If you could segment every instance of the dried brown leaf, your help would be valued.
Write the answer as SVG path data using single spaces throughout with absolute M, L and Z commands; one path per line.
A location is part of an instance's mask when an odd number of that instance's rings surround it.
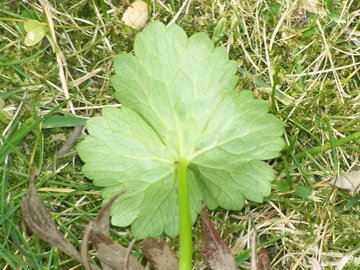
M 264 248 L 263 248 L 259 250 L 257 254 L 257 270 L 272 270 L 270 258 L 269 258 L 267 250 Z
M 109 238 L 110 216 L 111 207 L 113 203 L 122 193 L 119 193 L 111 198 L 100 210 L 97 215 L 94 221 L 89 223 L 86 229 L 82 245 L 82 255 L 87 257 L 88 245 L 89 241 L 95 249 L 97 253 L 95 255 L 100 261 L 102 265 L 102 270 L 123 270 L 127 259 L 128 261 L 128 270 L 144 270 L 144 267 L 132 256 L 128 254 L 128 248 L 123 247 L 122 245 L 118 244 Z
M 127 255 L 127 249 L 121 245 L 115 242 L 107 236 L 100 232 L 92 231 L 90 234 L 90 241 L 95 248 L 96 252 L 95 256 L 102 262 L 114 270 L 123 270 L 124 268 L 125 259 Z M 132 256 L 130 256 L 129 261 L 129 270 L 144 270 L 145 268 Z
M 215 227 L 209 217 L 206 209 L 203 208 L 200 215 L 204 240 L 203 251 L 206 258 L 208 264 L 211 269 L 218 270 L 236 270 L 238 269 L 235 263 L 235 261 L 228 247 L 215 228 Z
M 91 241 L 91 237 L 94 232 L 98 232 L 108 237 L 109 236 L 110 218 L 110 212 L 113 202 L 123 193 L 119 193 L 111 198 L 100 210 L 97 215 L 94 221 L 90 222 L 86 228 L 83 238 L 81 249 L 81 255 L 84 261 L 84 265 L 87 269 L 91 269 L 91 267 L 88 256 L 88 251 L 89 241 Z M 100 258 L 100 262 L 103 270 L 111 270 L 114 268 L 103 262 Z
M 143 242 L 142 251 L 147 260 L 151 263 L 152 266 L 158 270 L 178 270 L 178 260 L 175 254 L 167 244 L 163 241 L 159 239 L 153 238 L 146 238 Z
M 80 253 L 76 249 L 63 235 L 57 228 L 56 224 L 52 219 L 47 209 L 44 205 L 41 198 L 37 192 L 35 185 L 35 172 L 33 169 L 29 185 L 29 189 L 27 193 L 23 198 L 21 204 L 22 214 L 26 223 L 33 233 L 39 238 L 58 248 L 60 250 L 80 263 L 82 263 L 82 259 Z
M 96 232 L 100 232 L 109 237 L 110 233 L 109 234 L 110 222 L 110 215 L 111 207 L 114 202 L 122 193 L 119 193 L 111 198 L 100 210 L 97 215 L 94 222 L 89 226 L 92 226 L 92 230 Z M 100 260 L 103 270 L 109 270 L 113 268 L 111 267 L 110 267 L 101 260 Z M 89 237 L 90 237 L 91 232 L 90 230 Z
M 139 29 L 144 27 L 149 18 L 148 9 L 148 4 L 145 2 L 141 0 L 137 0 L 129 6 L 123 15 L 122 20 L 123 21 L 125 25 L 135 28 Z
M 110 213 L 112 204 L 116 201 L 117 198 L 123 194 L 123 192 L 121 192 L 112 197 L 100 210 L 97 215 L 93 223 L 93 230 L 97 232 L 100 232 L 108 236 L 109 236 L 110 220 Z
M 349 172 L 340 175 L 331 181 L 332 184 L 341 189 L 345 189 L 348 190 L 350 195 L 353 196 L 357 194 L 360 190 L 360 170 L 357 170 Z

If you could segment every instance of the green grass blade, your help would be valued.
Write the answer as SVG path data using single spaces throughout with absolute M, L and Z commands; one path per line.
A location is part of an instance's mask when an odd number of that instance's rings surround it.
M 83 126 L 86 124 L 87 120 L 87 119 L 79 117 L 73 116 L 52 116 L 43 122 L 42 128 L 55 128 L 72 127 Z

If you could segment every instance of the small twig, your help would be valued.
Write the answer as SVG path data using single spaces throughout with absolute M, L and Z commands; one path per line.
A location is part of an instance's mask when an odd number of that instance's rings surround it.
M 88 253 L 89 242 L 90 234 L 93 228 L 93 221 L 90 221 L 88 225 L 85 230 L 82 241 L 80 252 L 83 262 L 84 267 L 88 270 L 92 270 L 92 267 L 89 260 Z
M 136 240 L 134 238 L 130 243 L 125 256 L 124 260 L 124 264 L 123 266 L 124 270 L 129 270 L 129 263 L 132 249 L 135 244 Z
M 56 152 L 56 158 L 60 158 L 66 155 L 66 154 L 70 152 L 70 151 L 74 146 L 78 137 L 80 136 L 84 127 L 82 126 L 77 126 L 79 127 L 75 127 L 70 137 L 66 143 Z
M 80 127 L 75 127 L 69 138 L 61 148 L 56 152 L 55 156 L 55 160 L 54 165 L 51 161 L 47 163 L 47 164 L 44 168 L 44 170 L 51 170 L 52 166 L 58 166 L 60 162 L 59 158 L 63 157 L 67 154 L 69 153 L 76 143 L 77 138 L 80 136 L 82 131 L 84 127 L 82 126 L 78 126 Z

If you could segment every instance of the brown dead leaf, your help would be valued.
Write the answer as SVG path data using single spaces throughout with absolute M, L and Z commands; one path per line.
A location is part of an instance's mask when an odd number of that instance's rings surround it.
M 218 270 L 238 270 L 237 265 L 236 267 L 235 261 L 228 247 L 215 228 L 214 224 L 213 224 L 208 215 L 206 208 L 203 208 L 201 211 L 200 217 L 203 234 L 204 239 L 204 243 L 202 249 L 205 256 L 208 264 L 211 269 Z
M 357 170 L 349 172 L 340 175 L 331 181 L 332 184 L 341 189 L 345 189 L 348 190 L 350 195 L 353 196 L 357 194 L 360 190 L 360 170 Z
M 264 248 L 263 248 L 259 250 L 257 254 L 257 270 L 272 270 L 270 258 L 269 258 L 267 250 Z
M 128 254 L 128 249 L 116 243 L 108 237 L 109 233 L 109 221 L 111 205 L 121 194 L 114 196 L 99 212 L 95 220 L 89 223 L 84 235 L 81 249 L 81 253 L 77 251 L 75 247 L 67 240 L 57 228 L 56 224 L 51 218 L 47 209 L 43 204 L 42 200 L 35 187 L 36 174 L 34 169 L 31 174 L 29 189 L 27 193 L 24 197 L 21 205 L 23 217 L 31 231 L 41 239 L 56 247 L 80 263 L 84 265 L 87 270 L 99 270 L 98 266 L 90 264 L 88 258 L 88 242 L 90 241 L 96 250 L 96 256 L 101 262 L 104 270 L 123 270 L 126 260 L 128 260 L 128 270 L 144 270 L 145 268 L 132 256 Z
M 92 226 L 94 231 L 104 233 L 108 238 L 110 234 L 109 229 L 110 231 L 110 215 L 111 207 L 112 205 L 119 196 L 124 193 L 119 193 L 111 198 L 100 210 L 98 213 Z M 103 270 L 108 270 L 113 269 L 107 265 L 100 260 Z M 126 255 L 125 254 L 124 259 L 126 259 Z M 89 236 L 90 238 L 90 233 Z
M 97 215 L 94 222 L 93 229 L 95 231 L 100 232 L 108 236 L 109 236 L 110 220 L 110 215 L 111 207 L 115 200 L 119 198 L 123 193 L 124 192 L 121 192 L 112 197 L 100 210 Z
M 141 0 L 137 0 L 129 6 L 123 15 L 122 20 L 125 25 L 138 29 L 143 28 L 148 20 L 149 19 L 148 8 L 148 4 L 145 2 Z
M 152 266 L 158 270 L 178 270 L 178 260 L 175 254 L 167 244 L 163 241 L 159 239 L 153 238 L 146 238 L 143 242 L 142 251 L 147 260 L 151 263 Z
M 56 224 L 52 219 L 47 209 L 44 205 L 41 198 L 37 192 L 35 185 L 36 174 L 34 169 L 33 169 L 30 180 L 29 189 L 27 193 L 23 198 L 21 204 L 22 214 L 26 223 L 33 233 L 39 238 L 58 248 L 60 250 L 80 263 L 82 263 L 82 259 L 80 253 L 76 249 L 63 235 L 57 228 Z
M 91 243 L 95 248 L 96 252 L 95 256 L 104 264 L 110 267 L 114 270 L 123 270 L 128 249 L 117 243 L 104 234 L 100 232 L 92 231 L 89 238 Z M 129 256 L 129 265 L 128 270 L 143 270 L 145 269 L 133 256 Z
M 89 223 L 85 232 L 81 249 L 81 253 L 84 259 L 84 264 L 89 265 L 87 256 L 88 252 L 88 243 L 90 242 L 96 250 L 95 256 L 100 260 L 103 270 L 124 270 L 124 266 L 128 261 L 128 270 L 144 270 L 144 268 L 132 255 L 128 254 L 128 249 L 110 239 L 109 235 L 110 219 L 110 212 L 113 202 L 123 193 L 119 193 L 111 198 L 99 211 L 94 221 Z

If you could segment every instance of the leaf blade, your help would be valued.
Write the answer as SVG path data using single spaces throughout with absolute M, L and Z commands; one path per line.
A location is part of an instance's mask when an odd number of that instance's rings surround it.
M 79 145 L 79 154 L 85 163 L 83 171 L 86 176 L 93 180 L 95 185 L 104 187 L 103 195 L 106 201 L 116 192 L 127 191 L 114 205 L 112 211 L 112 223 L 119 226 L 128 226 L 132 224 L 132 229 L 136 237 L 156 236 L 163 231 L 170 236 L 177 236 L 179 226 L 175 224 L 178 218 L 176 189 L 175 170 L 180 160 L 186 160 L 189 165 L 188 171 L 192 221 L 195 222 L 203 201 L 211 209 L 221 206 L 227 209 L 242 209 L 246 198 L 261 203 L 265 196 L 269 195 L 274 174 L 271 168 L 263 160 L 277 157 L 284 146 L 282 137 L 283 125 L 277 118 L 269 113 L 268 103 L 256 99 L 250 91 L 234 91 L 238 78 L 236 74 L 237 66 L 235 61 L 230 61 L 224 48 L 215 48 L 211 40 L 203 33 L 198 33 L 188 38 L 183 30 L 177 24 L 166 27 L 162 23 L 154 21 L 135 37 L 134 54 L 122 53 L 114 58 L 115 75 L 111 76 L 111 83 L 115 90 L 115 96 L 122 104 L 122 109 L 104 110 L 103 115 L 88 121 L 87 126 L 90 135 Z

